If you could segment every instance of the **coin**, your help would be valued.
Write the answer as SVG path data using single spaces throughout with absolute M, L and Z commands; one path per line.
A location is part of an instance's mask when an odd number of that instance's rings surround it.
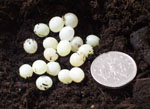
M 116 51 L 109 51 L 111 52 L 104 53 L 100 55 L 92 62 L 91 67 L 91 74 L 94 79 L 99 83 L 104 86 L 108 87 L 115 88 L 123 86 L 127 84 L 131 81 L 133 80 L 137 73 L 137 67 L 135 62 L 132 57 L 129 56 L 129 55 L 122 52 Z

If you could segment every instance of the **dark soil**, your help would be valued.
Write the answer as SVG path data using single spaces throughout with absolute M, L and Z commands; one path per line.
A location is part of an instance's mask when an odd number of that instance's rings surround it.
M 147 86 L 150 86 L 150 78 L 146 78 L 144 79 L 138 79 L 140 80 L 137 79 L 133 92 L 133 99 L 136 104 L 141 108 L 149 109 L 150 107 L 150 103 L 145 102 L 148 101 L 149 101 L 150 97 L 150 87 Z
M 0 109 L 150 109 L 150 34 L 148 34 L 150 30 L 149 24 L 150 20 L 150 0 L 1 0 L 0 3 Z M 78 84 L 73 83 L 69 85 L 64 85 L 58 81 L 57 77 L 52 77 L 54 84 L 52 88 L 44 92 L 38 90 L 35 85 L 35 81 L 38 76 L 33 74 L 33 77 L 25 80 L 20 77 L 18 73 L 18 69 L 22 64 L 27 63 L 31 64 L 37 59 L 44 59 L 42 55 L 43 50 L 42 43 L 43 39 L 36 37 L 33 31 L 34 25 L 40 22 L 48 23 L 51 17 L 64 15 L 67 12 L 73 12 L 79 17 L 79 24 L 76 29 L 76 35 L 80 36 L 84 39 L 89 34 L 97 34 L 101 39 L 100 45 L 95 48 L 95 54 L 89 57 L 82 68 L 85 72 L 86 77 L 82 83 Z M 133 57 L 137 64 L 138 68 L 138 73 L 136 78 L 129 84 L 123 88 L 115 89 L 108 89 L 103 87 L 94 81 L 90 73 L 90 65 L 94 58 L 100 54 L 112 50 L 122 51 Z M 25 53 L 22 47 L 23 41 L 28 38 L 33 38 L 37 40 L 39 44 L 39 48 L 37 53 L 33 55 L 29 55 Z M 68 61 L 68 57 L 58 59 L 61 64 L 62 68 L 72 68 Z M 56 37 L 58 40 L 58 35 L 51 32 L 49 36 Z

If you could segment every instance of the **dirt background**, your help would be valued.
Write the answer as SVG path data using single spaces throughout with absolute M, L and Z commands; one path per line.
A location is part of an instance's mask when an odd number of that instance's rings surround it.
M 150 12 L 150 0 L 0 0 L 0 109 L 150 109 L 150 36 L 149 32 Z M 58 81 L 57 77 L 52 77 L 54 84 L 52 88 L 44 92 L 38 90 L 35 86 L 35 81 L 38 76 L 33 74 L 33 77 L 26 80 L 19 77 L 18 72 L 19 66 L 25 63 L 31 64 L 37 59 L 44 59 L 42 55 L 43 50 L 42 43 L 43 39 L 36 37 L 33 31 L 34 25 L 40 22 L 46 23 L 48 24 L 49 20 L 54 16 L 61 16 L 68 12 L 73 12 L 79 17 L 79 25 L 75 30 L 77 35 L 82 37 L 84 39 L 89 34 L 96 34 L 101 38 L 100 45 L 95 48 L 95 54 L 88 58 L 82 68 L 85 72 L 86 77 L 82 83 L 78 84 L 73 83 L 69 85 L 64 85 Z M 138 73 L 135 79 L 131 83 L 124 87 L 117 89 L 110 89 L 103 87 L 94 81 L 90 73 L 90 65 L 94 58 L 100 54 L 111 50 L 116 50 L 124 52 L 133 57 L 137 64 L 138 68 Z M 28 38 L 32 38 L 37 40 L 39 44 L 39 48 L 36 54 L 32 55 L 29 55 L 25 53 L 22 47 L 23 41 Z M 69 56 L 58 60 L 61 64 L 62 68 L 72 68 L 68 61 Z M 58 40 L 58 35 L 51 32 L 48 36 L 55 36 Z

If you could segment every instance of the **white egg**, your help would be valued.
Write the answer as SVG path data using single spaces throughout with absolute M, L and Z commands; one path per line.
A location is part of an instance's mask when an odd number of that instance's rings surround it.
M 59 72 L 61 69 L 60 64 L 57 62 L 49 62 L 47 65 L 47 72 L 48 74 L 53 76 L 57 76 Z
M 47 64 L 42 60 L 36 60 L 32 65 L 33 70 L 35 74 L 40 75 L 44 74 L 47 70 Z
M 57 49 L 58 42 L 55 38 L 51 37 L 46 37 L 48 38 L 45 38 L 43 42 L 43 46 L 45 49 L 48 48 L 52 48 Z
M 37 50 L 38 49 L 38 45 L 36 41 L 33 39 L 26 39 L 23 45 L 23 47 L 26 53 L 30 54 L 34 54 Z
M 42 37 L 44 37 L 48 35 L 50 31 L 50 30 L 47 24 L 41 23 L 37 24 L 36 24 L 34 28 L 34 32 L 37 36 Z
M 94 47 L 99 45 L 99 42 L 100 38 L 98 36 L 94 35 L 88 35 L 86 38 L 86 43 L 92 45 L 90 46 Z
M 63 40 L 59 42 L 57 48 L 57 53 L 61 56 L 67 56 L 71 51 L 71 46 L 70 42 L 66 40 Z
M 46 60 L 49 61 L 56 61 L 58 58 L 58 54 L 57 54 L 55 49 L 51 48 L 47 48 L 45 49 L 43 54 Z
M 73 38 L 71 42 L 72 51 L 75 52 L 76 52 L 81 45 L 83 45 L 83 41 L 81 37 L 76 36 L 76 37 Z
M 52 87 L 53 82 L 51 78 L 48 76 L 43 75 L 43 76 L 38 77 L 36 81 L 36 87 L 40 90 L 44 91 Z
M 79 83 L 84 79 L 85 75 L 82 69 L 78 67 L 75 67 L 71 69 L 70 72 L 70 76 L 74 82 Z
M 32 67 L 28 64 L 23 64 L 19 69 L 19 75 L 23 78 L 25 79 L 29 77 L 32 77 L 33 73 L 33 71 Z
M 69 74 L 71 72 L 69 70 L 65 69 L 61 70 L 58 74 L 58 77 L 59 81 L 60 81 L 65 84 L 69 84 L 73 81 L 72 80 Z
M 62 29 L 59 33 L 59 36 L 60 40 L 66 40 L 71 41 L 73 38 L 75 33 L 73 28 L 69 26 L 67 26 L 63 28 Z
M 78 24 L 78 20 L 77 16 L 73 13 L 66 13 L 64 16 L 65 25 L 68 26 L 72 26 L 70 27 L 75 28 Z
M 81 45 L 78 50 L 77 52 L 79 53 L 83 53 L 87 58 L 89 54 L 93 54 L 93 50 L 92 46 L 88 44 L 83 44 L 85 45 Z
M 52 18 L 49 22 L 49 26 L 51 31 L 56 33 L 60 31 L 63 27 L 64 26 L 64 22 L 62 18 L 60 17 L 56 16 Z
M 83 65 L 83 64 L 85 61 L 85 55 L 80 53 L 73 53 L 70 58 L 70 64 L 73 66 L 78 67 L 82 65 Z

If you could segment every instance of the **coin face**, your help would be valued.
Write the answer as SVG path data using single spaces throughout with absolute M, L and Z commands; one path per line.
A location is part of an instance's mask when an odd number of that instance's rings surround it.
M 94 79 L 99 83 L 104 86 L 114 88 L 120 87 L 125 85 L 131 81 L 133 80 L 136 75 L 137 71 L 137 67 L 135 62 L 129 55 L 122 52 L 114 51 L 109 51 L 111 52 L 104 53 L 99 56 L 92 62 L 91 67 L 91 73 Z

